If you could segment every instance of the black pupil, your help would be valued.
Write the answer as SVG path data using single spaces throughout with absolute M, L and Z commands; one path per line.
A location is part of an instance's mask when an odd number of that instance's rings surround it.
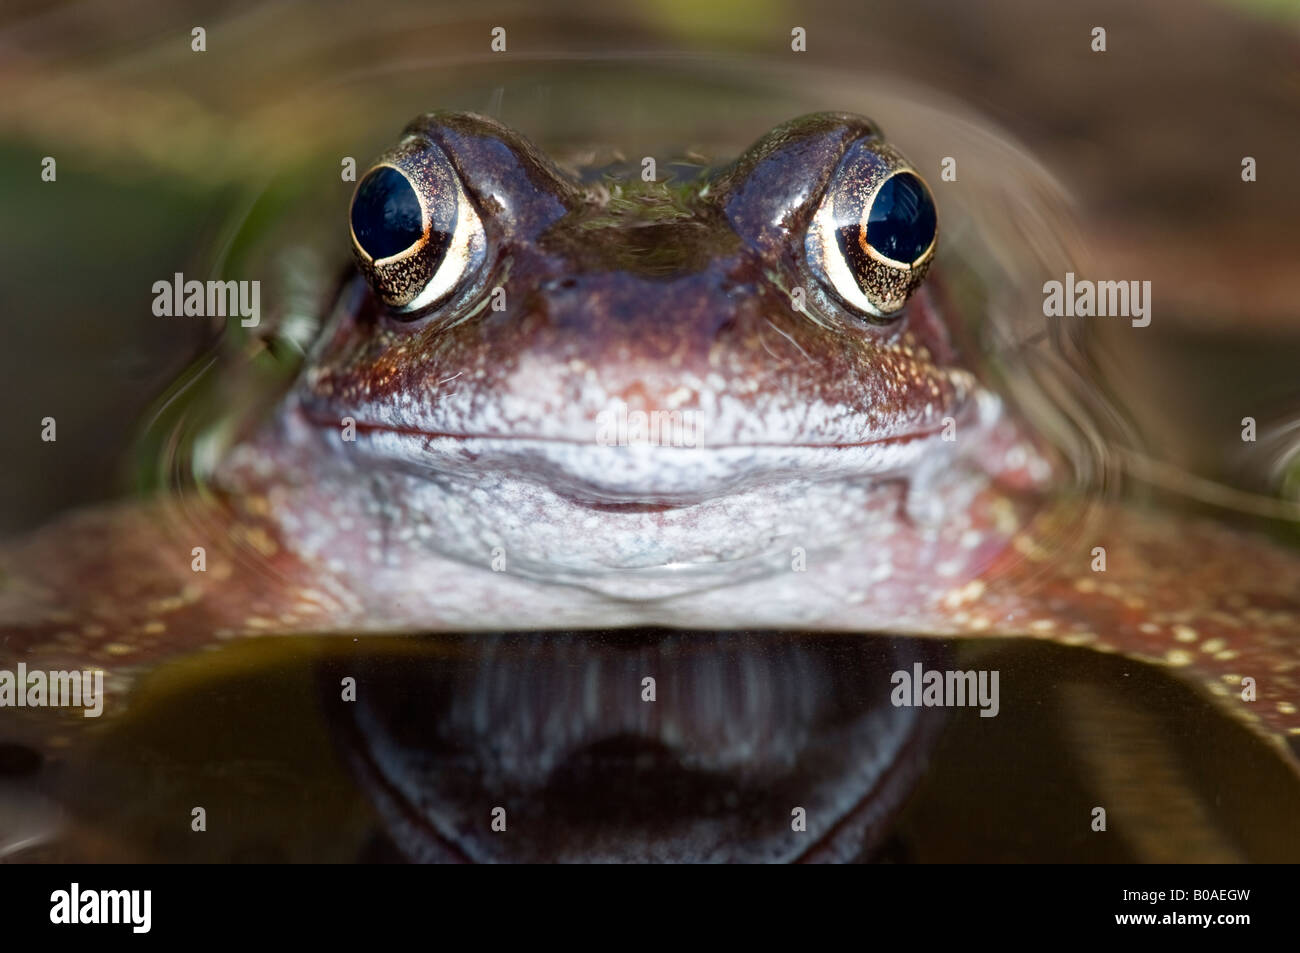
M 383 167 L 370 172 L 363 180 L 354 199 L 351 212 L 352 229 L 361 248 L 374 259 L 383 259 L 404 251 L 416 242 L 423 234 L 422 213 L 417 195 L 406 177 L 393 168 Z
M 936 232 L 937 222 L 936 210 L 926 187 L 916 176 L 909 173 L 900 173 L 889 178 L 880 189 L 869 213 L 867 225 L 867 241 L 878 252 L 888 258 L 910 264 L 920 257 L 932 243 Z

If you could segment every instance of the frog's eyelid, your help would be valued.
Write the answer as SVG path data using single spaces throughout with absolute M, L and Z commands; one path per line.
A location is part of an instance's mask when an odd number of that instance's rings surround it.
M 457 219 L 453 237 L 434 273 L 425 286 L 410 303 L 397 309 L 401 313 L 415 312 L 437 303 L 450 294 L 486 251 L 486 235 L 481 219 L 468 198 L 463 187 L 457 182 Z
M 814 216 L 813 225 L 809 230 L 809 250 L 815 261 L 824 272 L 835 292 L 859 310 L 878 317 L 888 317 L 891 313 L 883 310 L 869 300 L 861 289 L 857 280 L 850 270 L 847 259 L 827 236 L 833 237 L 835 227 L 830 212 L 830 203 L 825 203 Z

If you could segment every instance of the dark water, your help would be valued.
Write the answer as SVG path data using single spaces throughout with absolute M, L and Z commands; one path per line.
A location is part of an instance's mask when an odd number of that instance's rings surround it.
M 570 636 L 540 633 L 527 636 L 348 640 L 266 640 L 173 666 L 145 684 L 138 706 L 101 736 L 41 766 L 9 764 L 8 790 L 56 790 L 66 806 L 57 822 L 34 796 L 22 803 L 34 828 L 49 820 L 50 837 L 15 855 L 23 860 L 390 861 L 464 858 L 543 859 L 591 854 L 643 856 L 698 819 L 731 857 L 755 856 L 764 836 L 780 851 L 799 839 L 788 830 L 791 804 L 839 812 L 864 799 L 874 805 L 870 823 L 828 837 L 841 856 L 878 862 L 979 861 L 1296 861 L 1300 856 L 1300 790 L 1269 748 L 1161 672 L 1112 656 L 1043 644 L 995 641 L 978 646 L 868 637 L 798 638 L 769 633 L 717 637 L 662 633 Z M 975 708 L 912 711 L 900 726 L 884 670 L 922 658 L 930 666 L 943 660 L 1000 671 L 1000 713 L 983 719 Z M 659 677 L 655 720 L 638 728 L 641 672 Z M 585 719 L 572 697 L 601 670 L 602 711 Z M 894 781 L 853 781 L 887 751 L 897 761 Z M 506 806 L 507 832 L 490 832 L 491 809 Z M 357 678 L 358 701 L 342 702 L 341 677 Z M 1091 830 L 1092 809 L 1107 807 L 1108 831 Z M 193 807 L 206 809 L 206 833 L 189 830 Z M 675 713 L 687 729 L 674 735 L 662 729 Z

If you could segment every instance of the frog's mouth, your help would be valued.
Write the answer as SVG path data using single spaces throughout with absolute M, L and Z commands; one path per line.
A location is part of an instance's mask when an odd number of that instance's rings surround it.
M 554 437 L 449 433 L 353 418 L 350 439 L 341 439 L 337 424 L 299 407 L 274 438 L 302 448 L 308 480 L 344 488 L 353 496 L 333 503 L 339 513 L 375 513 L 431 553 L 478 565 L 493 551 L 508 553 L 510 573 L 579 586 L 621 599 L 656 600 L 772 573 L 787 565 L 792 546 L 821 550 L 875 534 L 896 523 L 914 495 L 942 498 L 943 507 L 964 507 L 964 492 L 933 491 L 936 478 L 973 486 L 987 479 L 981 459 L 973 469 L 956 461 L 987 443 L 977 437 L 997 416 L 996 399 L 971 401 L 954 419 L 965 439 L 948 441 L 943 425 L 851 444 L 738 444 L 698 446 L 612 445 Z
M 890 560 L 888 545 L 917 528 L 960 527 L 971 500 L 1006 465 L 1007 427 L 997 397 L 981 391 L 953 417 L 961 439 L 948 441 L 944 425 L 852 443 L 753 443 L 684 447 L 607 445 L 549 436 L 445 432 L 356 417 L 339 424 L 332 413 L 315 413 L 302 401 L 288 401 L 274 421 L 228 456 L 213 484 L 240 495 L 264 494 L 285 512 L 283 532 L 300 537 L 299 549 L 313 557 L 334 558 L 341 552 L 363 553 L 366 572 L 439 573 L 449 560 L 479 567 L 501 556 L 511 575 L 584 589 L 621 602 L 632 621 L 670 625 L 676 598 L 771 576 L 788 577 L 791 553 L 806 553 L 811 561 L 848 547 L 872 546 L 880 559 Z M 302 507 L 331 514 L 328 520 L 302 520 Z
M 961 449 L 949 436 L 960 431 L 977 435 L 992 411 L 987 402 L 971 401 L 949 416 L 946 423 L 920 427 L 908 432 L 855 442 L 821 443 L 745 443 L 697 446 L 650 442 L 631 435 L 605 442 L 548 436 L 448 433 L 359 420 L 352 422 L 351 441 L 338 440 L 338 423 L 308 415 L 304 419 L 343 454 L 357 454 L 370 463 L 412 473 L 483 480 L 496 478 L 540 484 L 573 500 L 599 505 L 626 504 L 688 505 L 773 483 L 898 478 L 938 459 L 949 459 Z
M 342 412 L 332 401 L 303 393 L 293 417 L 345 458 L 354 458 L 368 468 L 393 468 L 409 473 L 477 480 L 504 479 L 541 484 L 573 499 L 598 504 L 689 504 L 766 484 L 799 481 L 885 479 L 907 474 L 934 459 L 947 459 L 972 447 L 1001 415 L 1000 403 L 965 370 L 950 370 L 943 399 L 908 411 L 878 416 L 870 407 L 810 406 L 800 411 L 786 395 L 760 396 L 748 403 L 699 400 L 670 411 L 643 411 L 615 396 L 582 394 L 567 402 L 540 389 L 532 402 L 479 393 L 415 407 L 384 401 Z

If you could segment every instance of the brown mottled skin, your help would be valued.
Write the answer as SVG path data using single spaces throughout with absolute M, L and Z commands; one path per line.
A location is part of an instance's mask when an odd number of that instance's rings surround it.
M 344 284 L 304 370 L 272 421 L 230 453 L 207 492 L 72 513 L 0 552 L 0 667 L 102 667 L 109 675 L 108 716 L 123 707 L 133 676 L 172 657 L 263 634 L 607 627 L 772 628 L 935 635 L 1021 635 L 1117 652 L 1163 665 L 1211 691 L 1223 708 L 1277 743 L 1300 734 L 1300 559 L 1292 550 L 1222 525 L 1057 489 L 1059 464 L 956 359 L 936 289 L 922 285 L 896 320 L 872 319 L 844 307 L 808 261 L 803 237 L 847 147 L 875 130 L 861 118 L 812 116 L 775 130 L 726 170 L 690 183 L 584 183 L 561 172 L 516 134 L 479 116 L 430 115 L 407 130 L 443 150 L 484 222 L 488 258 L 431 311 L 400 321 L 358 274 Z M 597 417 L 620 401 L 632 410 L 690 410 L 700 417 L 697 446 L 614 447 L 596 440 Z M 0 711 L 0 728 L 42 745 L 81 723 L 60 715 L 31 730 Z M 206 548 L 206 572 L 192 570 L 193 547 Z M 1254 678 L 1258 697 L 1242 701 L 1241 678 Z M 345 417 L 356 421 L 356 441 L 340 439 Z M 492 288 L 505 289 L 504 310 L 488 306 Z M 1092 570 L 1096 546 L 1106 548 L 1105 572 Z M 793 288 L 806 290 L 805 311 L 790 306 Z M 941 439 L 946 417 L 955 424 L 955 441 Z

